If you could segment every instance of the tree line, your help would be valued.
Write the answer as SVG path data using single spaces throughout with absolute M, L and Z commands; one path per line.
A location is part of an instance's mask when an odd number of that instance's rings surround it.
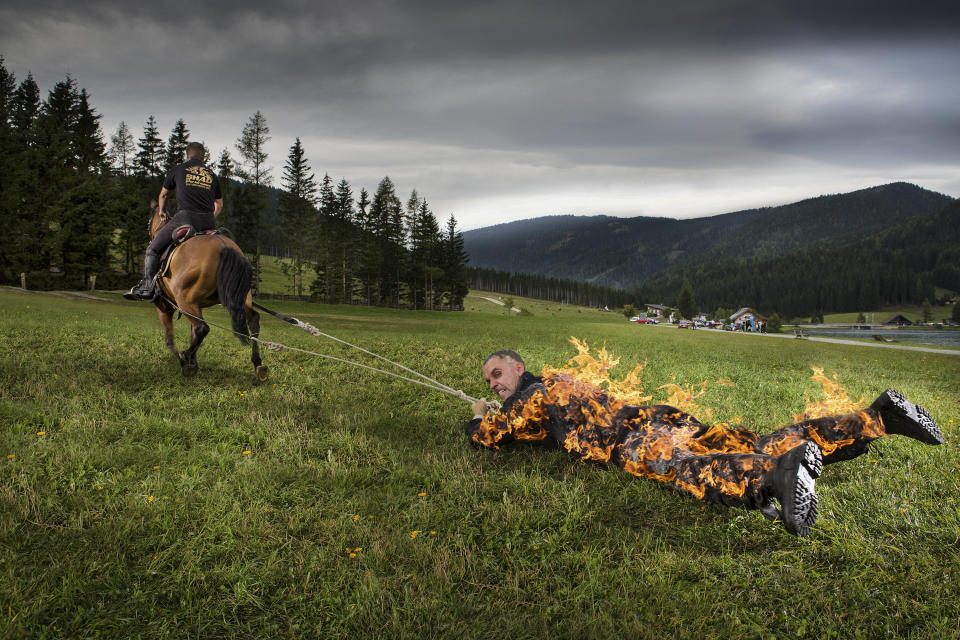
M 180 162 L 191 135 L 184 119 L 177 120 L 165 144 L 154 116 L 150 114 L 138 139 L 124 121 L 106 142 L 89 95 L 70 75 L 55 84 L 44 100 L 31 73 L 19 83 L 0 58 L 0 219 L 8 234 L 5 249 L 0 256 L 0 281 L 14 283 L 26 272 L 33 287 L 87 287 L 95 274 L 99 285 L 124 286 L 137 271 L 147 242 L 147 203 L 158 194 L 167 171 Z M 292 144 L 282 171 L 280 191 L 273 188 L 266 146 L 271 137 L 266 118 L 258 110 L 245 124 L 236 143 L 237 160 L 224 148 L 214 162 L 208 150 L 208 162 L 220 177 L 225 205 L 217 223 L 228 227 L 253 264 L 258 283 L 265 241 L 269 238 L 296 295 L 315 295 L 324 301 L 426 309 L 461 309 L 467 288 L 463 239 L 452 214 L 442 227 L 425 199 L 415 189 L 403 204 L 390 177 L 383 177 L 372 196 L 363 188 L 357 196 L 345 178 L 335 182 L 327 175 L 317 181 L 299 137 Z M 267 227 L 272 221 L 280 222 L 280 231 Z
M 541 275 L 510 272 L 486 268 L 468 267 L 466 273 L 470 288 L 508 295 L 513 295 L 596 308 L 619 308 L 629 303 L 639 304 L 640 293 L 636 290 L 630 291 L 572 280 Z

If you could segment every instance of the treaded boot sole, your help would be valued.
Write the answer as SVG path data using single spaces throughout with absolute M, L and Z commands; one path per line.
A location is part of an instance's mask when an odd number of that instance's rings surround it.
M 819 477 L 822 470 L 822 454 L 815 443 L 810 442 L 792 449 L 785 455 L 778 470 L 781 474 L 779 483 L 781 507 L 781 514 L 785 528 L 789 533 L 802 537 L 808 536 L 817 516 L 818 500 L 815 490 L 815 479 Z
M 926 409 L 909 401 L 898 391 L 888 388 L 872 405 L 879 413 L 885 429 L 888 434 L 894 434 L 903 435 L 930 445 L 939 445 L 945 443 L 941 430 Z

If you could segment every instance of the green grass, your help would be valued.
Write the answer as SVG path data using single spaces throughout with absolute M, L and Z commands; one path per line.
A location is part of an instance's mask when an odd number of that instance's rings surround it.
M 957 453 L 960 357 L 635 325 L 618 315 L 517 299 L 534 315 L 517 317 L 471 293 L 465 313 L 433 313 L 291 303 L 276 306 L 334 335 L 404 363 L 472 395 L 487 395 L 478 371 L 481 359 L 495 348 L 514 347 L 527 357 L 530 369 L 562 364 L 574 352 L 566 339 L 573 334 L 622 357 L 621 369 L 646 361 L 645 388 L 662 401 L 659 385 L 726 378 L 735 386 L 712 385 L 699 402 L 719 420 L 737 420 L 764 432 L 789 421 L 819 389 L 809 378 L 811 364 L 835 373 L 853 396 L 870 399 L 890 385 L 929 408 L 944 429 L 949 444 L 932 448 L 896 436 L 876 443 L 868 455 L 827 468 L 818 484 L 821 514 L 810 539 L 795 539 L 757 513 L 703 504 L 654 482 L 575 460 L 563 452 L 523 446 L 498 452 L 473 450 L 464 439 L 467 404 L 442 394 L 341 364 L 290 352 L 265 354 L 272 377 L 256 385 L 247 349 L 215 327 L 199 354 L 201 371 L 185 380 L 164 345 L 152 306 L 122 301 L 93 302 L 0 290 L 0 637 L 127 638 L 426 638 L 956 637 L 960 622 L 960 469 Z M 357 354 L 264 316 L 263 338 L 352 359 Z M 206 314 L 216 324 L 229 325 L 221 309 Z M 179 343 L 185 341 L 186 321 L 179 321 Z

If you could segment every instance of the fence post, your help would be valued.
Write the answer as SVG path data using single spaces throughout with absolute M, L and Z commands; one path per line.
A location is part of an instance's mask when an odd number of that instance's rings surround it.
M 25 272 L 21 272 L 20 276 L 21 282 L 21 288 L 25 290 L 26 290 L 26 274 Z
M 92 292 L 95 288 L 97 274 L 92 274 L 91 276 L 90 289 Z

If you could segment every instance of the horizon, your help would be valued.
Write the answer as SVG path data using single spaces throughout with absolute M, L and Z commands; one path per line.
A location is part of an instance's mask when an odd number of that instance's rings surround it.
M 617 216 L 600 213 L 586 213 L 582 214 L 564 213 L 547 213 L 542 215 L 496 223 L 487 226 L 470 229 L 464 231 L 477 231 L 519 222 L 535 220 L 552 217 L 580 217 L 584 218 L 597 217 L 628 219 L 640 218 L 679 221 L 700 219 L 776 208 L 794 205 L 824 197 L 842 196 L 897 184 L 903 184 L 915 187 L 933 193 L 955 200 L 959 197 L 935 191 L 913 183 L 901 181 L 896 181 L 890 183 L 882 184 L 842 193 L 827 193 L 806 197 L 799 200 L 730 211 L 681 218 L 668 216 L 626 215 Z

